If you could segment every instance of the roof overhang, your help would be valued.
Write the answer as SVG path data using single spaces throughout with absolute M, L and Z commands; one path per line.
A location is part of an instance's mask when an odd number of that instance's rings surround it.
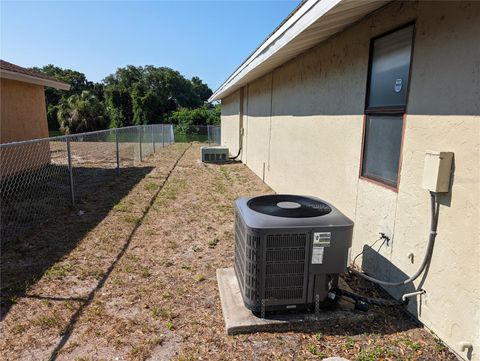
M 66 90 L 70 90 L 70 86 L 69 84 L 58 81 L 51 80 L 20 73 L 7 70 L 1 69 L 0 73 L 0 77 L 6 79 L 14 80 L 27 83 L 56 88 L 57 89 Z
M 214 93 L 209 99 L 210 102 L 224 98 L 250 82 L 266 74 L 296 56 L 329 38 L 359 20 L 363 17 L 392 1 L 393 0 L 307 0 L 297 7 L 294 11 L 233 73 Z

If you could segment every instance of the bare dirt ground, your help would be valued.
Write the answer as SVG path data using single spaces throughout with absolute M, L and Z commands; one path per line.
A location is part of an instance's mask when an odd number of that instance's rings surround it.
M 44 227 L 2 253 L 2 298 L 9 298 L 2 305 L 0 357 L 5 360 L 146 360 L 271 360 L 308 360 L 337 355 L 353 360 L 455 360 L 454 356 L 434 337 L 405 316 L 401 311 L 390 309 L 377 309 L 380 315 L 374 321 L 347 327 L 340 326 L 281 333 L 261 333 L 228 337 L 225 333 L 215 274 L 216 268 L 232 266 L 233 260 L 233 200 L 241 195 L 254 195 L 272 192 L 265 184 L 242 164 L 206 165 L 199 163 L 199 143 L 188 148 L 189 144 L 175 144 L 158 152 L 143 164 L 148 173 L 133 173 L 127 177 L 114 178 L 92 199 L 85 197 L 79 205 L 85 213 L 79 217 L 77 210 L 50 220 Z M 362 289 L 370 295 L 377 294 L 375 288 Z M 359 288 L 357 280 L 349 280 L 353 288 Z

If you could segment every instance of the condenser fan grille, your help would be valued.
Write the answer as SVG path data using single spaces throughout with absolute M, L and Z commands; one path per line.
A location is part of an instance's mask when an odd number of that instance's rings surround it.
M 302 196 L 288 195 L 267 195 L 253 198 L 247 202 L 248 207 L 253 210 L 260 213 L 272 216 L 292 218 L 303 218 L 323 216 L 331 212 L 331 208 L 326 204 L 320 201 Z

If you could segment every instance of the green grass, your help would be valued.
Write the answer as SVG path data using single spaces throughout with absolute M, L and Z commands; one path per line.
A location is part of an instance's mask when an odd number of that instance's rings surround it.
M 123 203 L 119 203 L 117 204 L 113 207 L 114 212 L 115 211 L 120 212 L 126 212 L 128 209 L 127 205 Z
M 317 346 L 313 344 L 309 344 L 308 346 L 308 350 L 311 354 L 319 357 L 320 358 L 325 358 L 326 356 L 327 355 L 323 352 L 319 350 Z
M 408 338 L 404 338 L 406 339 L 403 339 L 403 343 L 411 350 L 415 352 L 421 349 L 422 347 L 422 346 L 419 342 L 415 342 Z
M 168 330 L 172 330 L 174 329 L 174 325 L 173 322 L 169 321 L 167 322 L 166 322 L 165 326 Z
M 186 184 L 187 184 L 185 179 L 180 179 L 175 177 L 171 177 L 170 180 L 164 187 L 160 194 L 160 197 L 156 199 L 159 205 L 164 205 L 166 202 L 166 200 L 175 200 L 180 192 L 186 188 Z
M 33 323 L 34 325 L 39 327 L 42 329 L 56 329 L 60 330 L 64 328 L 65 322 L 57 312 L 52 312 L 54 313 L 44 314 L 35 319 Z
M 435 342 L 436 342 L 435 349 L 436 351 L 441 352 L 446 351 L 447 349 L 447 348 L 440 339 L 436 339 Z
M 361 350 L 357 357 L 357 361 L 376 361 L 382 358 L 386 357 L 391 356 L 391 352 L 387 349 L 383 348 L 379 346 L 375 346 L 375 347 Z
M 135 224 L 139 224 L 140 222 L 140 218 L 132 215 L 128 215 L 124 217 L 124 220 L 129 223 Z
M 208 241 L 208 247 L 211 248 L 215 248 L 219 242 L 219 239 L 217 238 L 215 238 Z
M 159 188 L 159 185 L 155 183 L 147 183 L 144 185 L 144 189 L 150 191 L 151 191 L 155 190 Z
M 73 267 L 71 264 L 67 263 L 58 263 L 56 264 L 55 264 L 47 270 L 44 274 L 45 277 L 50 278 L 59 278 L 64 277 L 70 273 L 72 271 Z
M 174 136 L 175 138 L 175 142 L 178 143 L 187 143 L 195 141 L 202 142 L 207 142 L 208 140 L 208 136 L 206 135 L 185 134 L 180 134 L 176 133 Z
M 199 274 L 195 276 L 195 278 L 197 282 L 201 282 L 205 280 L 206 278 L 203 274 Z
M 158 306 L 154 306 L 152 309 L 152 316 L 156 318 L 160 318 L 170 320 L 173 318 L 173 315 L 171 311 L 167 309 Z
M 60 136 L 64 135 L 61 131 L 57 130 L 49 130 L 49 137 L 53 137 Z
M 344 349 L 348 350 L 353 349 L 353 348 L 355 345 L 355 340 L 351 338 L 348 338 L 345 342 L 343 346 Z

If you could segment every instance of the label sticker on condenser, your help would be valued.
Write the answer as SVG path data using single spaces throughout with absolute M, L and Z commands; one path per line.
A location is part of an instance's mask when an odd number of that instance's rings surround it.
M 322 247 L 314 246 L 312 252 L 312 264 L 321 264 L 323 263 L 324 247 Z
M 315 248 L 316 244 L 318 246 L 324 247 L 328 247 L 330 246 L 331 238 L 331 232 L 314 232 L 313 237 L 313 243 Z

